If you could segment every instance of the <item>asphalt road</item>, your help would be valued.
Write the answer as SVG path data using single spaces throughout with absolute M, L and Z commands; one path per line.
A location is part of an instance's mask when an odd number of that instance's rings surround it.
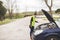
M 19 19 L 15 21 L 8 24 L 7 24 L 0 26 L 0 40 L 30 40 L 29 31 L 30 31 L 29 26 L 29 22 L 30 18 L 28 17 L 20 19 Z
M 16 21 L 3 25 L 0 26 L 0 40 L 30 40 L 30 35 L 29 37 L 30 32 L 29 25 L 30 21 L 30 17 L 24 17 L 26 18 L 18 19 Z M 35 27 L 40 24 L 48 22 L 46 19 L 46 21 L 42 19 L 38 18 L 37 21 L 40 23 L 36 23 Z

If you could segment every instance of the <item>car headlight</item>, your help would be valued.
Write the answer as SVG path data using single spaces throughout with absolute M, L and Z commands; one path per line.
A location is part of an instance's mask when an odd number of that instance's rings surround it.
M 42 30 L 36 30 L 34 33 L 34 35 L 38 35 L 44 31 Z

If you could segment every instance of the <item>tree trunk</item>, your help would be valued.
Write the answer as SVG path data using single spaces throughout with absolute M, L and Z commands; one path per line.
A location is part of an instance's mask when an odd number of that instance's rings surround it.
M 48 0 L 44 0 L 45 2 L 45 3 L 49 9 L 49 13 L 52 17 L 52 12 L 53 0 L 51 0 L 51 5 L 48 5 Z
M 8 10 L 9 14 L 9 18 L 12 19 L 12 9 L 11 12 L 9 8 Z

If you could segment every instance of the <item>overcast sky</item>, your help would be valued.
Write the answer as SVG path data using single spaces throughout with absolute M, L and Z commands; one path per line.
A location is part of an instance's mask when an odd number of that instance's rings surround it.
M 45 4 L 43 0 L 16 0 L 16 4 L 17 2 L 18 7 L 17 7 L 20 12 L 25 11 L 40 11 L 42 9 L 48 10 L 48 8 Z M 60 0 L 53 0 L 53 5 L 52 10 L 56 10 L 56 9 L 60 8 Z M 2 1 L 5 3 L 5 1 L 3 0 Z M 49 4 L 50 6 L 50 2 L 49 0 Z M 15 0 L 11 0 L 13 1 Z M 14 7 L 14 9 L 15 9 L 15 8 Z

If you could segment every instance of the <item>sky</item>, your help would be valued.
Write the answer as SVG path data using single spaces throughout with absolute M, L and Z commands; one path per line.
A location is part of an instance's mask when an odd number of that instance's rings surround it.
M 18 12 L 31 11 L 40 11 L 41 9 L 48 10 L 50 10 L 48 8 L 43 0 L 16 0 L 16 2 L 15 2 L 17 5 Z M 56 10 L 56 9 L 60 8 L 60 0 L 53 0 L 53 5 L 52 10 Z M 1 0 L 5 3 L 3 4 L 6 4 L 6 1 L 5 0 Z M 48 2 L 50 6 L 50 0 Z M 12 5 L 13 3 L 13 1 L 15 0 L 12 0 Z M 16 12 L 16 8 L 14 8 L 15 10 Z

